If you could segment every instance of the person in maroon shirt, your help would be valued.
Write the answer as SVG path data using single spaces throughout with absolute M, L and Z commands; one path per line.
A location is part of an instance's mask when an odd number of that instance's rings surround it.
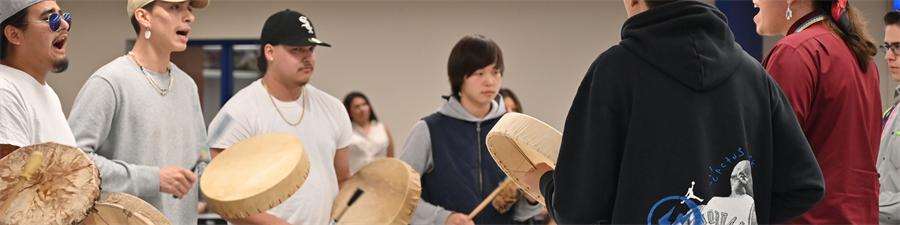
M 754 0 L 754 4 L 761 10 L 754 18 L 759 34 L 768 36 L 785 35 L 773 48 L 762 63 L 768 72 L 784 91 L 815 154 L 825 178 L 826 192 L 822 201 L 807 213 L 791 222 L 795 224 L 878 224 L 878 177 L 875 165 L 879 144 L 881 125 L 881 104 L 878 73 L 873 57 L 878 50 L 872 39 L 866 32 L 862 14 L 845 0 L 824 1 L 812 0 L 788 0 L 784 1 Z

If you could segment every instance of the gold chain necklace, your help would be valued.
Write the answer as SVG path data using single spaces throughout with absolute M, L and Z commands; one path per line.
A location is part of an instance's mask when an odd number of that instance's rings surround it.
M 293 123 L 289 122 L 280 110 L 274 100 L 273 96 L 269 92 L 265 83 L 262 79 L 261 83 L 264 88 L 269 96 L 272 103 L 282 118 L 285 122 L 292 126 L 297 126 L 303 119 L 305 115 L 305 108 L 307 104 L 308 95 L 302 93 L 303 92 L 305 92 L 305 87 L 302 92 L 301 90 L 301 94 L 303 96 L 302 111 L 301 117 L 299 121 L 295 123 Z

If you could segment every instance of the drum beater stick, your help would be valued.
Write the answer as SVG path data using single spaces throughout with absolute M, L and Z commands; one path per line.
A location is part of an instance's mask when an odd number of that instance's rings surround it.
M 197 177 L 196 183 L 199 185 L 199 181 L 209 162 L 212 161 L 209 146 L 208 146 L 203 150 L 201 152 L 201 156 L 196 162 L 192 169 L 191 169 Z M 222 120 L 219 124 L 218 129 L 209 132 L 210 136 L 209 139 L 211 143 L 218 140 L 222 135 L 226 129 L 230 127 L 231 123 L 234 121 L 233 117 L 226 113 Z M 173 194 L 173 199 L 179 198 Z M 201 189 L 199 195 L 203 195 Z M 208 157 L 210 158 L 204 158 L 204 156 Z
M 503 183 L 499 186 L 484 200 L 468 215 L 468 219 L 471 220 L 485 207 L 503 190 L 512 182 L 512 179 L 507 178 Z
M 330 224 L 330 225 L 334 225 L 341 219 L 344 214 L 355 201 L 364 193 L 363 189 L 358 187 L 354 194 L 353 195 L 350 199 L 347 204 L 347 207 L 342 210 L 338 215 Z
M 9 196 L 0 208 L 0 218 L 3 218 L 11 204 L 16 197 L 23 188 L 26 181 L 30 180 L 31 176 L 40 166 L 42 162 L 43 158 L 43 154 L 37 151 L 33 151 L 29 159 L 24 166 L 24 170 L 20 176 L 19 180 Z

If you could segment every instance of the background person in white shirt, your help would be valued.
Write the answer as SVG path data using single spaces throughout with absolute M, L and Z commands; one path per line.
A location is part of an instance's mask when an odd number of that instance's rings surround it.
M 390 133 L 385 125 L 378 121 L 377 117 L 367 97 L 360 92 L 350 92 L 344 99 L 343 103 L 349 114 L 353 127 L 353 132 L 352 143 L 349 148 L 350 172 L 354 174 L 363 167 L 376 160 L 382 158 L 395 156 L 393 141 Z
M 0 0 L 0 63 L 0 119 L 0 158 L 21 147 L 47 142 L 55 142 L 75 146 L 75 141 L 61 108 L 58 96 L 46 82 L 47 75 L 51 72 L 58 73 L 66 70 L 68 63 L 65 50 L 71 20 L 68 13 L 63 13 L 55 1 L 33 0 Z
M 244 218 L 224 218 L 229 222 L 237 224 L 329 224 L 333 203 L 339 191 L 340 184 L 350 178 L 348 152 L 352 133 L 349 115 L 338 99 L 308 84 L 315 67 L 315 46 L 331 46 L 316 39 L 315 29 L 309 18 L 295 11 L 285 10 L 270 16 L 265 23 L 261 36 L 261 54 L 258 63 L 264 76 L 238 92 L 227 102 L 212 121 L 209 128 L 211 153 L 214 158 L 231 145 L 256 135 L 273 132 L 282 132 L 294 135 L 302 144 L 310 162 L 310 174 L 299 190 L 282 203 L 268 211 Z

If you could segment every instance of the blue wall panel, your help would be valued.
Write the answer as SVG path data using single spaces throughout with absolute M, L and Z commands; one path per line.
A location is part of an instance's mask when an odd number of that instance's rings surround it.
M 716 6 L 727 16 L 729 27 L 734 34 L 736 42 L 740 44 L 744 50 L 759 61 L 761 61 L 763 52 L 762 37 L 756 33 L 756 26 L 752 18 L 757 14 L 758 9 L 754 8 L 751 0 L 716 0 Z

